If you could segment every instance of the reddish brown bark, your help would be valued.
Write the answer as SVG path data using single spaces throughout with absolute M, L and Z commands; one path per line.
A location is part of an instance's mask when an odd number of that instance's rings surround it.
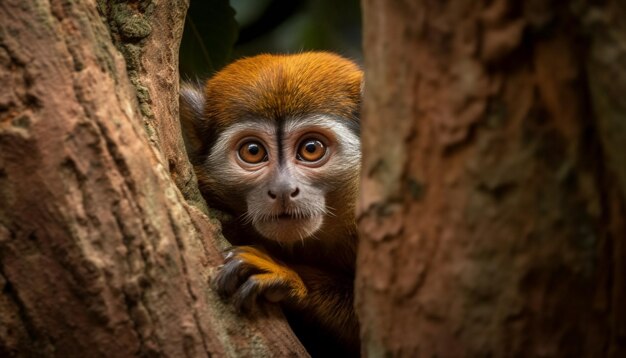
M 359 249 L 356 287 L 364 354 L 371 356 L 551 356 L 626 356 L 626 282 L 625 278 L 626 198 L 624 150 L 626 143 L 624 91 L 626 85 L 624 8 L 617 1 L 556 3 L 541 1 L 397 1 L 363 0 L 366 87 L 362 137 L 364 157 L 360 217 L 361 245 Z
M 162 355 L 166 356 L 307 355 L 278 312 L 255 320 L 242 319 L 216 297 L 207 282 L 213 268 L 221 262 L 218 224 L 205 216 L 181 142 L 177 119 L 177 51 L 187 2 L 100 2 L 98 10 L 91 1 L 61 1 L 39 2 L 7 0 L 0 3 L 0 130 L 0 355 L 105 356 Z M 172 180 L 170 173 L 193 205 L 188 204 Z M 112 36 L 126 57 L 126 63 L 112 42 Z

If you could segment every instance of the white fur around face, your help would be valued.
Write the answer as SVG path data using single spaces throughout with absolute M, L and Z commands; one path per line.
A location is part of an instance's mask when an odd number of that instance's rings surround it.
M 331 224 L 335 218 L 332 213 L 339 208 L 329 208 L 327 197 L 343 189 L 342 185 L 358 176 L 361 156 L 359 136 L 350 129 L 346 119 L 319 115 L 303 118 L 288 118 L 281 129 L 277 122 L 256 119 L 239 122 L 228 128 L 218 137 L 205 162 L 210 179 L 220 200 L 251 224 L 261 235 L 269 239 L 285 243 L 298 241 L 313 237 L 327 224 Z M 302 139 L 315 138 L 320 140 L 326 145 L 326 155 L 317 163 L 307 163 L 297 158 L 297 150 Z M 249 140 L 256 140 L 265 147 L 268 156 L 267 161 L 255 165 L 245 164 L 238 155 L 239 146 Z M 267 192 L 282 191 L 286 193 L 273 199 Z M 298 193 L 294 196 L 287 194 Z

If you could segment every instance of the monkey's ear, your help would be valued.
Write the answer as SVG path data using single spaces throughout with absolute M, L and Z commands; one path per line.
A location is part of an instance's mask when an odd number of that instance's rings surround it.
M 204 113 L 205 100 L 202 85 L 198 83 L 192 83 L 182 82 L 181 86 L 179 98 L 181 130 L 187 153 L 193 163 L 203 146 L 202 135 L 202 125 Z

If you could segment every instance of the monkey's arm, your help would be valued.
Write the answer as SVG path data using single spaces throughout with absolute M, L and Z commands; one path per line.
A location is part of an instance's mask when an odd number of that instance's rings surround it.
M 337 338 L 353 351 L 358 352 L 359 340 L 359 329 L 358 320 L 353 305 L 353 277 L 335 272 L 328 271 L 309 266 L 298 265 L 292 267 L 299 275 L 308 289 L 308 293 L 305 298 L 297 302 L 285 301 L 287 308 L 297 312 L 306 319 L 320 325 L 327 332 Z
M 334 336 L 351 345 L 358 340 L 358 322 L 353 307 L 353 285 L 351 277 L 303 265 L 288 265 L 277 262 L 264 252 L 251 246 L 240 246 L 232 249 L 227 255 L 223 266 L 216 276 L 214 283 L 219 294 L 223 297 L 230 297 L 235 305 L 241 310 L 251 310 L 260 298 L 274 302 L 282 301 L 290 310 L 298 312 L 307 319 L 317 323 Z

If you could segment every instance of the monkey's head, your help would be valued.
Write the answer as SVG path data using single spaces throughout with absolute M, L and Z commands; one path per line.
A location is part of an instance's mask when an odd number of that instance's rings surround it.
M 359 112 L 361 96 L 362 72 L 353 62 L 329 53 L 303 53 L 294 55 L 262 55 L 236 61 L 212 77 L 200 91 L 184 85 L 181 94 L 181 120 L 187 148 L 195 168 L 202 192 L 210 204 L 230 211 L 252 225 L 256 231 L 266 238 L 284 243 L 298 241 L 311 237 L 330 237 L 335 230 L 353 230 L 355 205 L 360 165 Z

